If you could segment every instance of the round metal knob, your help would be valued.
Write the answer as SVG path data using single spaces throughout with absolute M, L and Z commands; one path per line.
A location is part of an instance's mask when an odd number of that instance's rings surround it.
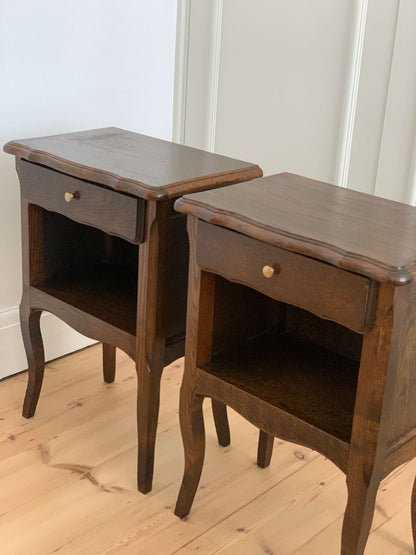
M 75 198 L 75 194 L 73 193 L 66 192 L 64 195 L 65 201 L 69 203 L 70 202 Z
M 275 271 L 275 270 L 272 266 L 266 265 L 265 265 L 262 270 L 264 277 L 269 278 L 270 278 L 274 275 Z
M 66 192 L 64 195 L 65 200 L 66 202 L 70 202 L 74 199 L 75 199 L 79 200 L 81 197 L 81 195 L 79 191 L 75 191 L 74 193 Z

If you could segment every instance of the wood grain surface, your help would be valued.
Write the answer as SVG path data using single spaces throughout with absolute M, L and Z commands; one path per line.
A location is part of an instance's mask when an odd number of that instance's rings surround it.
M 112 127 L 44 137 L 10 141 L 4 147 L 5 152 L 46 166 L 79 178 L 95 182 L 146 199 L 160 200 L 170 197 L 177 197 L 186 193 L 243 181 L 262 176 L 262 170 L 256 165 L 155 138 Z
M 144 493 L 151 490 L 159 400 L 159 383 L 164 365 L 183 355 L 186 304 L 188 253 L 184 218 L 173 210 L 173 199 L 181 194 L 234 183 L 263 175 L 258 166 L 115 128 L 108 128 L 8 143 L 3 150 L 15 156 L 21 187 L 22 204 L 23 292 L 20 311 L 22 332 L 29 365 L 29 378 L 23 413 L 27 418 L 34 415 L 43 380 L 44 360 L 40 321 L 41 310 L 48 310 L 85 335 L 104 343 L 103 360 L 105 382 L 113 382 L 115 375 L 114 347 L 120 347 L 136 361 L 138 380 L 138 489 Z M 221 441 L 225 443 L 226 409 L 213 410 Z
M 221 189 L 188 195 L 176 202 L 176 210 L 251 236 L 265 242 L 327 262 L 337 267 L 353 271 L 377 280 L 401 284 L 411 281 L 416 259 L 416 208 L 408 205 L 379 198 L 288 173 L 284 173 Z
M 361 332 L 371 329 L 374 319 L 376 288 L 375 282 L 351 272 L 344 271 L 308 257 L 296 254 L 223 228 L 198 221 L 198 240 L 197 261 L 199 266 L 205 270 L 222 276 L 229 280 L 249 286 L 274 299 L 305 308 L 319 317 L 335 321 L 356 331 Z M 274 268 L 274 273 L 269 279 L 264 276 L 262 270 L 266 264 Z
M 106 232 L 126 239 L 135 244 L 142 242 L 144 234 L 145 201 L 125 194 L 118 193 L 114 191 L 80 179 L 75 178 L 36 164 L 31 163 L 17 158 L 16 164 L 21 186 L 21 194 L 28 202 L 52 211 L 62 214 L 75 221 L 93 226 Z M 65 195 L 68 191 L 76 196 L 69 203 L 65 199 Z
M 344 476 L 329 460 L 306 448 L 276 439 L 271 466 L 264 471 L 255 465 L 255 451 L 259 432 L 231 409 L 229 415 L 232 432 L 232 445 L 224 448 L 218 446 L 210 406 L 205 401 L 204 409 L 207 443 L 206 461 L 194 509 L 186 522 L 173 515 L 173 507 L 181 481 L 183 458 L 177 411 L 182 365 L 181 360 L 165 369 L 161 383 L 160 440 L 158 444 L 153 492 L 145 497 L 136 491 L 135 471 L 137 462 L 135 364 L 123 353 L 117 350 L 117 377 L 115 383 L 107 384 L 102 381 L 101 347 L 97 345 L 46 365 L 47 376 L 36 418 L 27 421 L 20 413 L 27 377 L 24 373 L 0 382 L 0 531 L 2 555 L 58 553 L 64 555 L 83 553 L 135 555 L 139 553 L 165 555 L 179 553 L 263 555 L 269 553 L 292 555 L 334 555 L 340 552 L 341 528 L 347 493 Z M 416 469 L 415 460 L 398 469 L 383 481 L 378 493 L 374 520 L 365 555 L 409 555 L 413 553 L 410 514 L 410 492 Z
M 258 180 L 228 190 L 192 195 L 176 202 L 177 209 L 187 214 L 190 240 L 190 270 L 185 368 L 179 410 L 185 457 L 184 474 L 175 510 L 177 516 L 184 519 L 189 513 L 201 478 L 205 449 L 205 438 L 202 400 L 208 396 L 232 408 L 261 430 L 258 460 L 260 466 L 267 466 L 270 459 L 271 441 L 264 433 L 314 449 L 328 458 L 346 473 L 348 495 L 341 535 L 341 555 L 363 555 L 373 520 L 380 481 L 399 466 L 416 457 L 416 424 L 414 406 L 414 369 L 415 285 L 412 274 L 415 262 L 416 209 L 344 190 L 318 182 L 284 174 Z M 249 291 L 253 289 L 271 298 L 271 311 L 265 313 L 263 334 L 246 336 L 217 352 L 206 347 L 214 345 L 215 332 L 205 314 L 215 313 L 215 280 L 224 278 Z M 332 338 L 312 328 L 322 317 L 328 318 L 351 329 Z M 411 510 L 414 539 L 416 535 L 416 485 L 412 491 Z M 244 297 L 242 293 L 231 313 L 239 320 Z M 366 329 L 355 324 L 366 319 L 367 309 L 371 315 L 371 325 Z M 278 316 L 274 330 L 269 319 L 273 311 Z M 349 272 L 353 262 L 362 275 Z M 332 255 L 341 253 L 341 244 L 345 258 L 335 259 Z M 275 311 L 276 301 L 287 308 Z M 351 334 L 363 331 L 362 341 Z M 304 308 L 314 314 L 303 319 Z M 253 328 L 258 318 L 254 311 Z M 369 304 L 363 293 L 368 290 Z

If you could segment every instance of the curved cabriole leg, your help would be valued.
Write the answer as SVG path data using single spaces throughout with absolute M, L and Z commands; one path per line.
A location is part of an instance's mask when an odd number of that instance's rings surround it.
M 411 500 L 411 513 L 412 531 L 414 547 L 415 552 L 416 554 L 416 478 L 413 485 Z
M 40 318 L 42 311 L 32 309 L 23 301 L 20 307 L 20 322 L 22 335 L 28 363 L 28 383 L 25 396 L 22 414 L 25 418 L 29 418 L 33 416 L 35 412 L 41 389 L 43 380 L 45 361 L 43 343 L 40 328 Z
M 184 448 L 185 460 L 185 468 L 182 482 L 175 509 L 175 515 L 181 518 L 185 517 L 189 514 L 198 486 L 202 472 L 205 450 L 205 433 L 202 408 L 203 397 L 196 394 L 189 390 L 187 383 L 184 382 L 181 389 L 180 408 L 180 418 L 181 430 Z
M 212 408 L 215 426 L 219 444 L 224 447 L 230 445 L 230 431 L 227 414 L 227 409 L 226 405 L 219 401 L 212 399 Z
M 356 464 L 353 472 L 347 475 L 348 499 L 343 523 L 341 547 L 341 555 L 363 555 L 372 523 L 377 492 L 380 481 L 380 477 L 373 472 L 367 472 L 362 465 Z
M 274 440 L 274 436 L 260 430 L 259 433 L 259 437 L 257 457 L 257 465 L 261 468 L 267 468 L 270 464 L 271 459 L 272 455 Z
M 102 343 L 103 367 L 103 375 L 105 383 L 110 383 L 114 382 L 115 378 L 116 366 L 116 347 L 110 344 Z

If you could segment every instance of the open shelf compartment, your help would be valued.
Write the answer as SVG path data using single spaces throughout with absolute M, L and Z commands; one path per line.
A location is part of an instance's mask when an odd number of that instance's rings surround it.
M 217 275 L 212 352 L 210 360 L 198 365 L 199 370 L 216 378 L 346 443 L 350 443 L 362 343 L 362 335 L 329 321 L 320 318 L 304 310 L 269 298 L 245 286 L 229 282 Z
M 228 351 L 213 356 L 209 363 L 201 366 L 202 370 L 318 428 L 346 442 L 350 441 L 358 371 L 358 363 L 291 334 L 277 332 L 262 335 Z
M 73 277 L 60 277 L 37 284 L 36 288 L 109 324 L 134 336 L 136 331 L 137 282 L 134 276 L 134 272 L 129 272 L 121 266 L 110 264 L 99 264 L 86 270 L 80 275 Z
M 109 325 L 130 336 L 133 342 L 136 335 L 137 296 L 139 255 L 139 246 L 117 237 L 111 236 L 98 229 L 73 221 L 66 217 L 43 209 L 44 242 L 43 249 L 43 279 L 31 284 L 36 289 L 63 303 L 99 320 L 105 325 Z M 188 252 L 188 243 L 184 216 L 172 216 L 171 225 L 171 246 L 169 253 L 167 284 L 167 345 L 183 340 L 185 329 Z

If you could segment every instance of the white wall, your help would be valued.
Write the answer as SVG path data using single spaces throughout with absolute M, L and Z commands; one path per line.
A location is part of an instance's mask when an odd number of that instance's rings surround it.
M 73 0 L 69 2 L 21 0 L 14 2 L 0 0 L 0 145 L 10 140 L 108 126 L 116 126 L 166 139 L 171 138 L 176 22 L 176 0 Z M 19 186 L 14 167 L 14 158 L 1 152 L 0 157 L 0 378 L 27 368 L 18 322 L 18 310 L 21 288 Z M 49 314 L 42 318 L 47 358 L 52 358 L 84 346 L 88 341 Z
M 288 171 L 404 202 L 416 203 L 416 0 L 280 0 L 215 0 L 205 3 L 195 0 L 179 0 L 187 29 L 183 31 L 183 71 L 177 79 L 178 87 L 186 92 L 185 110 L 178 104 L 175 135 L 186 143 L 260 164 L 266 174 Z

